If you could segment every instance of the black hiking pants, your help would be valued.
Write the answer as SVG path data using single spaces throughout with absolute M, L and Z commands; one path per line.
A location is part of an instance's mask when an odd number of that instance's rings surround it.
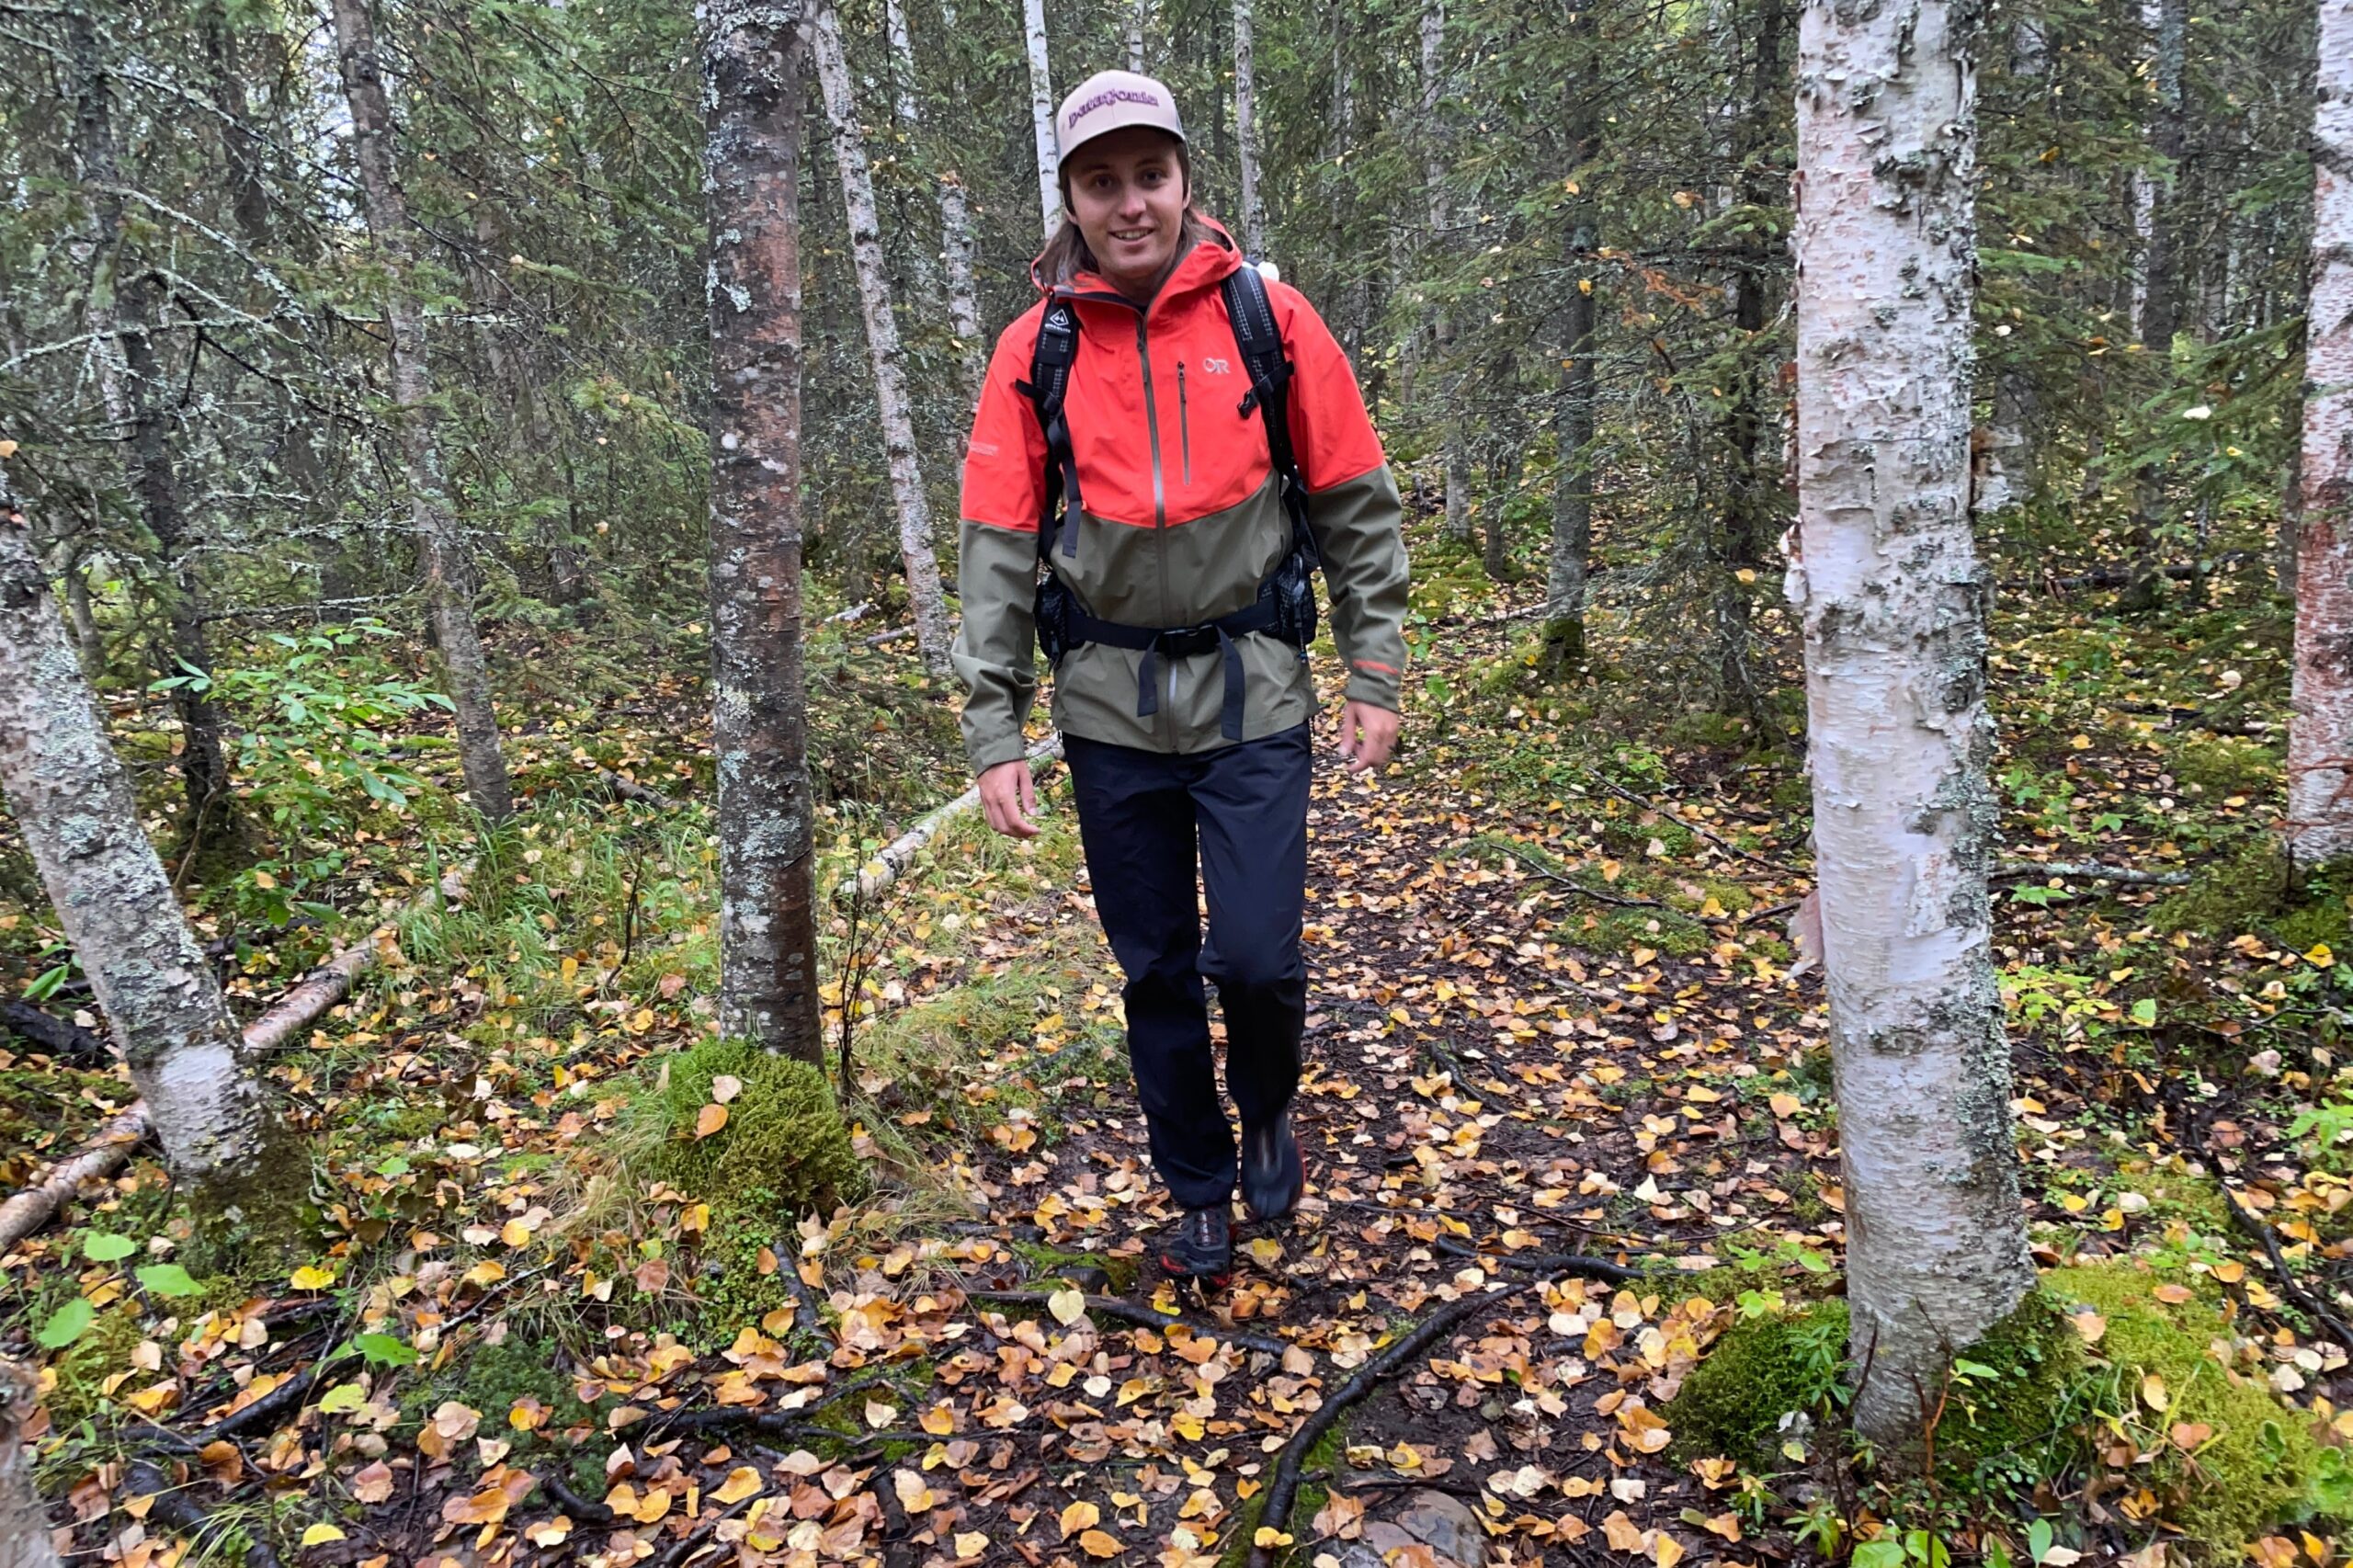
M 1199 754 L 1171 755 L 1066 736 L 1065 750 L 1097 913 L 1127 979 L 1123 994 L 1131 1068 L 1147 1123 L 1153 1163 L 1178 1204 L 1194 1209 L 1230 1203 L 1237 1178 L 1235 1141 L 1218 1094 L 1203 981 L 1215 983 L 1227 1031 L 1225 1084 L 1246 1127 L 1263 1125 L 1289 1106 L 1298 1081 L 1306 986 L 1301 947 L 1306 862 L 1306 814 L 1311 763 L 1310 728 L 1303 724 L 1280 733 Z M 1207 943 L 1203 942 L 1197 893 L 1197 864 L 1209 907 Z

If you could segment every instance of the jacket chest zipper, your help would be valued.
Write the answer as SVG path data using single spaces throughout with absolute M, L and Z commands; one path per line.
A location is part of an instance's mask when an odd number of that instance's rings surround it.
M 1189 462 L 1189 428 L 1187 392 L 1186 365 L 1181 357 L 1175 370 L 1179 405 L 1180 451 L 1180 483 L 1188 488 L 1191 483 Z
M 1140 309 L 1137 315 L 1137 343 L 1148 434 L 1154 519 L 1154 531 L 1161 610 L 1160 625 L 1169 625 L 1167 566 L 1165 540 L 1166 519 L 1164 472 L 1147 333 L 1147 312 Z M 1174 726 L 1175 661 L 1165 659 L 1167 687 L 1164 707 L 1168 725 Z

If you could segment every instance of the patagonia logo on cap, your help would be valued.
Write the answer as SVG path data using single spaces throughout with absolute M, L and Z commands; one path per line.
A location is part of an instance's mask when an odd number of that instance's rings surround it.
M 1065 129 L 1074 127 L 1085 116 L 1108 105 L 1121 102 L 1137 103 L 1155 108 L 1159 107 L 1161 100 L 1151 93 L 1131 88 L 1111 88 L 1099 93 L 1067 111 Z

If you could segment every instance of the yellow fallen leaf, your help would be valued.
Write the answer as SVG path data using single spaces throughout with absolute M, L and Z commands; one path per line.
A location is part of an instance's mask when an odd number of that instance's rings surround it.
M 2218 1280 L 2225 1284 L 2237 1284 L 2245 1278 L 2245 1271 L 2243 1264 L 2234 1259 L 2214 1266 L 2212 1272 Z
M 976 1559 L 985 1551 L 989 1544 L 988 1537 L 981 1531 L 959 1533 L 954 1537 L 953 1546 L 958 1561 Z
M 2097 1344 L 2104 1335 L 2108 1326 L 2107 1320 L 2096 1312 L 2087 1310 L 2073 1313 L 2068 1321 L 2087 1346 Z
M 500 1233 L 500 1241 L 511 1247 L 522 1247 L 529 1244 L 532 1235 L 531 1230 L 517 1218 L 506 1222 Z
M 335 1277 L 332 1271 L 314 1265 L 296 1268 L 290 1277 L 290 1284 L 298 1290 L 313 1291 L 325 1290 L 334 1284 Z M 335 1539 L 341 1539 L 339 1532 Z
M 955 1417 L 953 1406 L 944 1400 L 926 1411 L 920 1418 L 920 1425 L 923 1430 L 934 1436 L 943 1437 L 951 1435 L 955 1428 Z
M 723 1482 L 710 1494 L 713 1500 L 724 1506 L 730 1506 L 757 1494 L 764 1490 L 764 1483 L 757 1471 L 752 1466 L 739 1466 L 731 1471 Z
M 1067 1540 L 1076 1534 L 1097 1525 L 1100 1520 L 1100 1508 L 1092 1501 L 1079 1499 L 1066 1506 L 1060 1513 L 1059 1519 L 1062 1539 Z
M 346 1540 L 345 1532 L 330 1523 L 317 1522 L 308 1527 L 301 1539 L 301 1543 L 304 1548 Z
M 1048 1304 L 1050 1312 L 1058 1322 L 1066 1326 L 1075 1324 L 1086 1313 L 1085 1297 L 1081 1291 L 1070 1288 L 1053 1292 L 1050 1295 Z
M 1097 1528 L 1084 1531 L 1079 1538 L 1079 1545 L 1088 1555 L 1099 1559 L 1107 1559 L 1117 1555 L 1122 1549 L 1122 1543 L 1116 1538 Z
M 1295 1539 L 1289 1533 L 1268 1527 L 1262 1526 L 1256 1530 L 1253 1540 L 1254 1546 L 1267 1550 L 1273 1550 L 1292 1546 Z
M 2141 1398 L 2153 1411 L 2163 1412 L 2169 1407 L 2169 1394 L 2163 1379 L 2154 1373 L 2149 1373 L 2143 1378 L 2141 1385 Z
M 2188 1287 L 2173 1281 L 2155 1286 L 2152 1293 L 2156 1300 L 2170 1304 L 2180 1304 L 2192 1300 L 2194 1292 Z
M 1802 1108 L 1802 1102 L 1798 1096 L 1786 1093 L 1771 1095 L 1768 1101 L 1769 1109 L 1777 1119 L 1787 1119 L 1797 1114 Z
M 723 1108 L 742 1093 L 743 1084 L 739 1078 L 730 1075 L 716 1075 L 712 1081 L 711 1087 L 712 1100 Z
M 724 1128 L 729 1119 L 729 1112 L 723 1104 L 710 1103 L 703 1105 L 698 1115 L 696 1136 L 699 1140 L 710 1137 Z
M 937 1504 L 937 1497 L 918 1472 L 902 1468 L 894 1471 L 892 1478 L 895 1494 L 902 1508 L 910 1514 L 926 1512 Z

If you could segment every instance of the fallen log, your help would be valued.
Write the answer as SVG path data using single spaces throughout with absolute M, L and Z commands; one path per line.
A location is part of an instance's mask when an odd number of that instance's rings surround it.
M 621 799 L 650 806 L 658 810 L 670 810 L 676 802 L 667 796 L 608 769 L 599 768 L 597 774 L 597 780 L 613 794 Z
M 1996 881 L 2038 879 L 2103 881 L 2129 886 L 2170 887 L 2187 885 L 2193 880 L 2188 871 L 2164 871 L 2113 866 L 2098 862 L 2040 862 L 2021 860 L 2003 862 L 1990 879 Z
M 922 849 L 949 824 L 977 807 L 980 800 L 978 783 L 949 801 L 927 814 L 861 868 L 856 877 L 845 879 L 836 891 L 837 898 L 870 898 L 895 881 Z M 1029 748 L 1027 758 L 1033 769 L 1041 762 L 1050 763 L 1062 756 L 1063 741 L 1057 733 Z
M 193 1547 L 210 1524 L 206 1513 L 157 1466 L 146 1460 L 133 1460 L 124 1471 L 125 1486 L 152 1499 L 148 1518 L 188 1538 Z M 280 1568 L 280 1561 L 261 1533 L 251 1532 L 243 1561 L 252 1568 Z
M 40 1051 L 74 1064 L 105 1067 L 111 1063 L 112 1054 L 105 1039 L 68 1020 L 59 1018 L 23 1000 L 12 999 L 0 1004 L 0 1025 L 21 1038 Z
M 87 1182 L 109 1176 L 122 1165 L 151 1131 L 146 1103 L 142 1097 L 108 1122 L 86 1146 L 0 1205 L 0 1253 L 47 1224 L 65 1200 Z M 347 994 L 356 977 L 375 960 L 373 940 L 349 948 L 307 975 L 267 1012 L 244 1028 L 241 1038 L 247 1052 L 264 1053 L 277 1049 Z

